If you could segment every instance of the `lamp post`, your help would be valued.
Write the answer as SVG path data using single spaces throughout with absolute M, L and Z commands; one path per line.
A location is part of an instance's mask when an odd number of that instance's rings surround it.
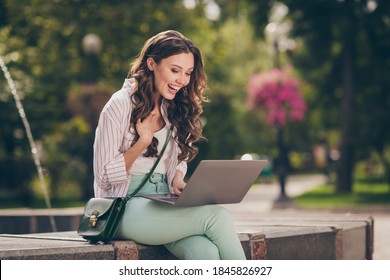
M 265 37 L 270 47 L 270 51 L 274 58 L 274 67 L 279 68 L 281 65 L 279 56 L 281 52 L 292 50 L 296 47 L 296 41 L 288 37 L 288 35 L 291 29 L 291 23 L 285 20 L 285 17 L 288 13 L 288 7 L 281 3 L 275 1 L 273 8 L 271 9 L 271 13 L 269 22 L 265 28 Z
M 82 84 L 83 91 L 80 97 L 81 102 L 86 102 L 96 92 L 96 83 L 100 74 L 100 66 L 99 55 L 102 50 L 102 42 L 101 38 L 97 34 L 89 33 L 83 37 L 82 42 L 82 48 L 86 57 L 86 68 L 84 73 L 83 86 Z M 86 186 L 83 190 L 83 198 L 86 200 L 93 196 L 93 153 L 90 147 L 93 145 L 94 139 L 93 127 L 96 125 L 94 118 L 87 114 L 85 116 L 88 123 L 91 128 L 91 132 L 87 136 L 86 146 L 83 152 L 83 156 L 87 166 L 86 179 Z M 92 107 L 90 107 L 86 112 L 91 111 Z M 83 105 L 88 106 L 88 103 Z
M 102 41 L 98 35 L 90 33 L 83 37 L 82 42 L 82 47 L 87 59 L 87 65 L 86 74 L 84 80 L 87 83 L 95 83 L 99 75 L 99 67 L 100 69 L 99 57 L 98 57 L 101 52 L 102 48 Z
M 295 42 L 287 37 L 287 35 L 291 28 L 291 25 L 282 19 L 288 14 L 288 7 L 281 3 L 275 2 L 275 3 L 271 11 L 270 21 L 265 29 L 265 36 L 270 48 L 271 53 L 273 56 L 273 63 L 275 68 L 281 68 L 280 53 L 282 52 L 294 48 Z M 286 182 L 289 170 L 288 150 L 284 140 L 284 130 L 283 126 L 277 126 L 277 139 L 278 155 L 274 162 L 274 169 L 278 177 L 280 189 L 279 197 L 274 204 L 274 208 L 284 208 L 290 206 L 292 202 L 286 193 Z

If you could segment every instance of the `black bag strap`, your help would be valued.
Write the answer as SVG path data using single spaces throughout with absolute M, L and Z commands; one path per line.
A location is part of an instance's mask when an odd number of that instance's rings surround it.
M 142 188 L 145 184 L 150 178 L 158 164 L 161 159 L 161 158 L 164 153 L 170 139 L 173 129 L 173 125 L 171 125 L 163 147 L 160 154 L 157 158 L 157 159 L 149 173 L 146 175 L 141 183 L 134 192 L 133 192 L 129 195 L 126 196 L 125 199 L 127 201 L 142 189 Z

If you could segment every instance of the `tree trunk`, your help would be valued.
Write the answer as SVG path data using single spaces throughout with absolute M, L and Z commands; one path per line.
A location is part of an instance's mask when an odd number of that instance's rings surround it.
M 388 187 L 389 194 L 390 192 L 390 165 L 389 161 L 387 161 L 385 154 L 384 156 L 385 151 L 384 150 L 386 149 L 377 149 L 377 152 L 382 163 L 384 167 L 385 176 L 385 180 L 389 188 Z
M 354 50 L 355 46 L 355 39 L 354 20 L 352 15 L 347 15 L 345 21 L 344 30 L 345 40 L 342 61 L 343 66 L 342 73 L 343 94 L 341 103 L 340 122 L 340 158 L 338 163 L 336 189 L 340 193 L 348 193 L 352 191 L 353 179 L 354 155 L 353 124 L 353 104 L 355 91 L 354 84 L 354 73 L 355 69 L 354 64 L 355 54 Z M 346 4 L 352 4 L 348 0 Z

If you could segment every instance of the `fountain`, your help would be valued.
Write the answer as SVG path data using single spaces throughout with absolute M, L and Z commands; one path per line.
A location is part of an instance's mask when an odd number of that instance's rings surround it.
M 23 123 L 28 140 L 30 145 L 31 151 L 35 165 L 37 170 L 40 183 L 46 206 L 49 210 L 52 208 L 49 195 L 48 189 L 45 180 L 44 175 L 44 171 L 42 167 L 40 158 L 30 127 L 30 125 L 21 101 L 16 89 L 14 82 L 2 57 L 0 55 L 0 66 L 3 73 L 6 79 L 11 92 L 15 101 L 16 107 L 18 111 L 20 117 Z M 57 232 L 57 229 L 54 217 L 50 214 L 49 218 L 51 226 L 53 232 Z

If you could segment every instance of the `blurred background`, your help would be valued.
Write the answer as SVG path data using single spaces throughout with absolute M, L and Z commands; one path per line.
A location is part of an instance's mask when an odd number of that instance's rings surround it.
M 82 206 L 93 194 L 92 147 L 99 113 L 105 103 L 115 91 L 121 88 L 130 66 L 146 39 L 164 30 L 176 29 L 194 41 L 202 51 L 209 83 L 207 95 L 211 102 L 204 104 L 204 134 L 208 140 L 199 143 L 200 154 L 189 166 L 189 175 L 201 159 L 268 159 L 270 164 L 259 179 L 263 183 L 278 181 L 282 188 L 288 175 L 323 173 L 328 177 L 327 188 L 331 193 L 348 194 L 356 192 L 358 186 L 363 186 L 365 197 L 377 193 L 376 199 L 382 203 L 390 203 L 390 113 L 390 2 L 385 0 L 279 0 L 173 0 L 169 1 L 151 0 L 46 0 L 22 1 L 0 0 L 0 56 L 7 67 L 24 108 L 24 115 L 29 123 L 36 146 L 36 153 L 29 143 L 27 132 L 6 79 L 0 76 L 0 207 L 43 207 L 44 196 L 33 157 L 34 153 L 40 157 L 45 181 L 54 207 Z

